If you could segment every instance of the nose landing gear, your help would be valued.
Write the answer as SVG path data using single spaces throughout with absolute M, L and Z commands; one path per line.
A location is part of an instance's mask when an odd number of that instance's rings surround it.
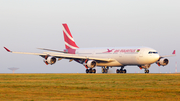
M 149 73 L 149 70 L 147 69 L 145 69 L 145 73 Z
M 145 69 L 145 73 L 149 73 L 150 64 L 146 64 L 148 65 L 138 66 L 140 69 Z

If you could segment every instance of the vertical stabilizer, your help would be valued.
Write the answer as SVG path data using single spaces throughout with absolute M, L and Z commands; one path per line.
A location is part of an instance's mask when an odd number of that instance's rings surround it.
M 76 44 L 72 36 L 67 24 L 62 24 L 63 26 L 63 31 L 65 44 L 65 48 L 68 49 L 75 49 L 79 48 Z

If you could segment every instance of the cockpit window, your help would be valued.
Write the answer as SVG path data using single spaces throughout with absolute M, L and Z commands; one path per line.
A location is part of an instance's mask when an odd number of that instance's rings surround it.
M 147 54 L 158 54 L 158 52 L 155 52 L 151 51 Z
M 153 52 L 153 54 L 157 54 L 159 52 Z
M 149 54 L 152 54 L 152 52 L 149 52 Z

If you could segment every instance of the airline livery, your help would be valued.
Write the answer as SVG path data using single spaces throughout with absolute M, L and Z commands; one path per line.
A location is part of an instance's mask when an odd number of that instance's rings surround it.
M 58 60 L 65 59 L 69 59 L 70 62 L 74 60 L 75 61 L 85 66 L 86 70 L 86 73 L 96 73 L 96 69 L 93 69 L 97 66 L 98 67 L 102 67 L 102 73 L 108 73 L 109 67 L 119 67 L 121 68 L 116 70 L 116 73 L 124 73 L 128 72 L 123 68 L 126 66 L 130 66 L 134 65 L 139 67 L 141 69 L 145 69 L 145 73 L 149 73 L 149 69 L 151 65 L 151 64 L 155 63 L 159 66 L 166 66 L 169 62 L 169 60 L 164 57 L 175 56 L 175 49 L 171 55 L 161 56 L 159 55 L 157 51 L 151 48 L 147 47 L 114 47 L 94 48 L 79 48 L 75 42 L 67 25 L 68 24 L 62 24 L 63 26 L 63 30 L 65 45 L 66 50 L 65 48 L 63 51 L 48 49 L 42 48 L 38 48 L 42 50 L 46 50 L 49 52 L 37 53 L 19 52 L 15 52 L 10 50 L 5 47 L 4 47 L 8 52 L 21 54 L 25 54 L 38 55 L 44 58 L 45 65 L 57 63 L 55 62 Z

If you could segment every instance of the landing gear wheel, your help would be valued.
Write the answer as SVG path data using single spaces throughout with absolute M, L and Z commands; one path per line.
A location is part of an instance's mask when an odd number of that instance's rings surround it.
M 92 73 L 96 73 L 96 69 L 94 69 L 93 68 Z
M 89 73 L 89 69 L 86 69 L 86 73 Z
M 92 69 L 86 69 L 86 73 L 92 73 Z
M 122 65 L 121 69 L 117 69 L 116 72 L 117 73 L 126 73 L 127 72 L 126 69 L 122 69 L 125 67 L 123 66 Z
M 125 70 L 124 68 L 123 73 L 126 73 L 126 69 Z
M 95 69 L 89 68 L 91 69 L 86 69 L 86 73 L 96 73 L 96 69 Z
M 104 73 L 107 73 L 107 69 L 104 69 Z
M 93 71 L 91 67 L 89 70 L 89 73 L 92 73 Z
M 105 68 L 103 68 L 102 73 L 107 73 L 107 69 Z
M 149 73 L 149 70 L 145 70 L 145 73 Z
M 102 70 L 102 73 L 104 73 L 104 67 Z
M 123 73 L 123 70 L 120 69 L 120 73 Z
M 108 73 L 109 67 L 102 67 L 102 73 Z
M 116 73 L 120 73 L 120 70 L 118 69 L 117 68 Z

